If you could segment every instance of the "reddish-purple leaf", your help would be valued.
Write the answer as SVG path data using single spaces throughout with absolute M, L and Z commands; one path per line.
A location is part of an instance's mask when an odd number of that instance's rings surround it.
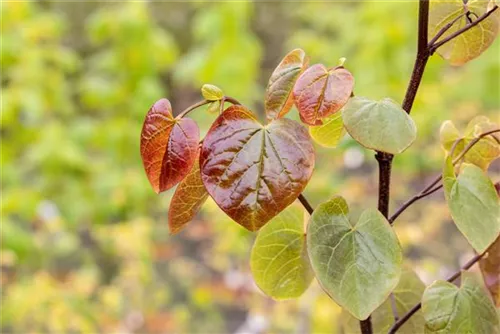
M 296 106 L 297 106 L 302 121 L 307 124 L 312 125 L 322 125 L 321 119 L 326 117 L 340 110 L 347 102 L 352 93 L 354 84 L 354 79 L 350 72 L 342 67 L 338 67 L 331 69 L 327 69 L 323 64 L 316 64 L 304 71 L 295 84 L 293 91 Z
M 176 189 L 170 204 L 168 215 L 168 220 L 170 232 L 174 234 L 178 232 L 188 223 L 192 220 L 203 204 L 208 196 L 207 192 L 201 178 L 199 163 L 199 149 L 197 155 L 198 155 L 192 168 L 188 175 L 183 179 Z
M 252 231 L 257 230 L 293 202 L 305 187 L 311 176 L 314 166 L 314 149 L 307 130 L 300 123 L 287 119 L 275 120 L 264 126 L 259 123 L 251 112 L 242 106 L 235 105 L 226 109 L 215 121 L 204 140 L 200 157 L 201 176 L 206 189 L 222 210 L 238 223 Z
M 295 83 L 302 72 L 307 66 L 307 58 L 304 51 L 300 49 L 295 49 L 286 55 L 274 71 L 270 77 L 266 91 L 265 102 L 265 108 L 268 120 L 272 120 L 282 117 L 289 111 L 293 104 L 293 95 L 292 91 Z
M 198 127 L 194 121 L 187 118 L 178 119 L 172 117 L 172 109 L 170 103 L 167 99 L 161 99 L 154 104 L 148 112 L 143 127 L 141 135 L 141 155 L 146 173 L 153 188 L 157 193 L 167 190 L 181 181 L 189 172 L 195 160 L 199 141 L 199 131 Z

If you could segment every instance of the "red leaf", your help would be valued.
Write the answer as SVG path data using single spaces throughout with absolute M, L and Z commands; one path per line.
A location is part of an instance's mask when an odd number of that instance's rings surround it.
M 222 210 L 238 223 L 252 231 L 257 230 L 293 202 L 304 189 L 312 174 L 314 163 L 314 150 L 307 130 L 300 123 L 287 119 L 275 120 L 264 126 L 259 123 L 251 112 L 242 106 L 235 105 L 226 109 L 215 121 L 204 140 L 200 157 L 201 176 L 206 189 Z
M 271 75 L 266 91 L 265 102 L 265 108 L 268 120 L 276 119 L 284 116 L 289 111 L 293 104 L 293 95 L 292 91 L 295 83 L 299 76 L 306 67 L 308 61 L 304 51 L 300 49 L 295 49 L 286 55 Z
M 317 64 L 310 67 L 300 76 L 295 85 L 293 92 L 296 104 L 302 121 L 307 124 L 312 125 L 322 125 L 321 119 L 326 117 L 340 110 L 347 102 L 352 93 L 354 84 L 354 79 L 349 71 L 341 67 L 328 70 L 323 64 Z
M 172 109 L 170 103 L 167 99 L 161 99 L 154 104 L 148 112 L 143 127 L 141 135 L 141 155 L 146 173 L 151 184 L 154 190 L 158 193 L 169 189 L 181 181 L 189 172 L 195 160 L 199 141 L 199 130 L 196 124 L 193 120 L 187 118 L 177 119 L 172 117 Z
M 191 170 L 184 180 L 180 183 L 175 192 L 171 201 L 168 216 L 169 228 L 171 233 L 174 234 L 178 232 L 188 223 L 192 220 L 203 204 L 208 196 L 207 192 L 201 178 L 199 163 L 199 149 L 198 151 L 198 155 Z
M 480 260 L 480 268 L 482 272 L 485 284 L 491 295 L 497 308 L 500 307 L 500 237 L 489 247 L 487 255 Z

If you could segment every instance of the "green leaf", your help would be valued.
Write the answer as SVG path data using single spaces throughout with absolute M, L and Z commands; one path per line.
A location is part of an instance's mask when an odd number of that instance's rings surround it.
M 492 44 L 499 32 L 500 20 L 500 11 L 496 10 L 487 18 L 467 31 L 438 48 L 437 52 L 452 65 L 461 65 L 477 57 L 487 49 Z M 433 38 L 443 27 L 468 11 L 470 11 L 476 15 L 468 15 L 473 20 L 482 15 L 487 11 L 488 1 L 484 0 L 471 0 L 466 4 L 461 0 L 434 0 L 430 3 L 429 26 L 429 39 Z M 469 20 L 465 14 L 461 19 L 457 22 L 442 36 L 438 40 L 438 42 L 442 40 L 469 24 Z
M 445 197 L 452 217 L 458 228 L 477 252 L 482 253 L 493 243 L 500 233 L 500 209 L 499 200 L 495 189 L 491 181 L 481 169 L 474 165 L 466 164 L 458 178 L 456 177 L 450 156 L 446 160 L 443 172 L 443 182 L 445 193 Z
M 267 117 L 270 120 L 276 119 L 284 116 L 289 111 L 292 106 L 294 101 L 292 91 L 296 81 L 302 72 L 307 66 L 308 61 L 305 52 L 300 49 L 295 49 L 286 55 L 274 71 L 270 77 L 266 91 L 265 102 L 265 109 Z
M 323 120 L 323 124 L 318 126 L 312 126 L 309 128 L 309 132 L 314 141 L 322 146 L 330 148 L 335 148 L 338 144 L 345 134 L 345 130 L 343 124 L 342 113 L 338 112 L 324 119 Z
M 296 200 L 307 184 L 312 174 L 315 161 L 314 148 L 306 128 L 296 121 L 284 118 L 277 119 L 263 126 L 248 109 L 240 105 L 233 105 L 225 110 L 215 121 L 204 139 L 200 159 L 202 179 L 207 191 L 223 211 L 238 223 L 252 231 L 257 230 Z
M 352 93 L 354 84 L 354 79 L 351 73 L 343 67 L 337 67 L 330 69 L 321 64 L 315 64 L 310 67 L 301 74 L 296 83 L 293 89 L 293 93 L 295 101 L 301 120 L 308 125 L 322 125 L 322 119 L 339 111 L 346 104 Z
M 256 283 L 264 293 L 276 299 L 287 299 L 299 297 L 309 286 L 314 276 L 309 261 L 306 250 L 306 239 L 304 227 L 304 209 L 297 204 L 293 204 L 275 217 L 259 231 L 252 250 L 250 263 L 252 273 Z
M 463 135 L 459 132 L 451 121 L 445 121 L 442 125 L 440 131 L 440 139 L 442 147 L 448 152 L 451 150 L 453 145 L 456 140 L 461 139 L 454 151 L 453 158 L 456 158 L 470 142 L 474 140 L 480 135 L 488 131 L 500 128 L 500 126 L 492 122 L 487 117 L 479 116 L 473 119 L 469 122 Z M 484 137 L 467 152 L 464 159 L 465 162 L 471 163 L 485 170 L 487 170 L 492 161 L 500 157 L 500 140 L 497 134 L 493 134 Z
M 425 334 L 437 333 L 442 334 L 451 333 L 498 333 L 499 320 L 495 308 L 491 299 L 479 281 L 475 278 L 473 273 L 463 272 L 461 278 L 462 282 L 460 288 L 451 283 L 440 280 L 435 282 L 426 288 L 422 300 L 422 309 L 425 320 Z
M 332 299 L 358 319 L 365 319 L 386 300 L 390 293 L 398 284 L 401 272 L 402 258 L 402 251 L 396 236 L 388 222 L 380 212 L 373 209 L 364 211 L 355 225 L 348 220 L 348 205 L 342 197 L 335 197 L 329 201 L 322 204 L 315 210 L 311 218 L 307 233 L 307 247 L 312 266 L 318 280 L 323 288 Z
M 375 150 L 395 154 L 403 152 L 406 148 L 410 146 L 416 138 L 416 126 L 411 118 L 401 107 L 401 106 L 392 100 L 387 98 L 377 101 L 370 100 L 362 97 L 352 97 L 345 107 L 343 113 L 344 125 L 350 135 L 363 146 Z
M 224 94 L 220 88 L 214 85 L 208 84 L 204 84 L 201 89 L 202 95 L 206 100 L 213 101 L 217 101 L 222 99 Z
M 403 266 L 403 268 L 400 280 L 393 292 L 397 314 L 400 317 L 408 312 L 412 308 L 421 301 L 422 295 L 425 289 L 425 285 L 416 274 L 409 266 Z M 385 300 L 383 304 L 379 307 L 371 314 L 371 318 L 374 334 L 386 334 L 394 322 L 394 315 L 392 309 L 391 296 Z M 422 333 L 424 326 L 424 319 L 421 311 L 417 311 L 398 331 L 399 334 L 409 334 Z M 359 320 L 350 315 L 347 311 L 343 311 L 341 316 L 344 329 L 344 332 L 349 334 L 360 333 Z

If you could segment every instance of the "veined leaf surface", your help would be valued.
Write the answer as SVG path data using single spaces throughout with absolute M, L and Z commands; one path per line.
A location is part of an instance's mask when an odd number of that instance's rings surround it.
M 322 119 L 340 110 L 347 102 L 352 94 L 354 83 L 354 79 L 351 73 L 343 67 L 338 67 L 331 69 L 327 69 L 323 64 L 315 64 L 304 71 L 296 82 L 293 91 L 295 103 L 299 111 L 300 117 L 303 122 L 309 125 L 322 125 Z
M 287 119 L 274 120 L 265 126 L 261 125 L 251 112 L 243 106 L 235 105 L 228 108 L 218 117 L 204 139 L 200 159 L 202 179 L 208 192 L 223 211 L 238 223 L 252 231 L 256 231 L 294 201 L 304 189 L 312 174 L 315 154 L 308 132 L 300 123 Z
M 187 118 L 177 119 L 172 116 L 172 110 L 170 102 L 166 99 L 161 99 L 154 104 L 148 112 L 142 129 L 140 150 L 143 163 L 147 176 L 154 190 L 158 193 L 169 189 L 181 181 L 189 172 L 195 161 L 196 157 L 199 140 L 199 131 L 198 127 L 194 121 Z
M 253 246 L 250 261 L 252 273 L 256 283 L 263 292 L 276 299 L 287 299 L 299 297 L 309 286 L 314 276 L 308 258 L 306 248 L 306 238 L 304 228 L 304 209 L 297 204 L 292 204 L 269 222 L 260 230 Z
M 395 233 L 386 219 L 379 211 L 372 209 L 364 211 L 355 225 L 348 218 L 349 209 L 344 199 L 340 197 L 335 197 L 317 207 L 311 217 L 307 232 L 307 242 L 308 252 L 316 277 L 324 289 L 332 299 L 358 319 L 365 319 L 386 300 L 390 293 L 396 286 L 400 280 L 402 261 L 402 251 Z
M 170 231 L 173 235 L 178 232 L 188 223 L 192 220 L 207 198 L 208 194 L 202 181 L 200 172 L 199 161 L 199 150 L 197 157 L 190 172 L 181 182 L 176 189 L 171 201 L 168 214 L 168 222 Z
M 293 95 L 292 91 L 295 83 L 302 72 L 307 66 L 307 58 L 305 52 L 300 49 L 295 49 L 286 55 L 271 75 L 266 91 L 265 102 L 265 109 L 268 119 L 271 120 L 282 117 L 289 111 L 293 104 Z

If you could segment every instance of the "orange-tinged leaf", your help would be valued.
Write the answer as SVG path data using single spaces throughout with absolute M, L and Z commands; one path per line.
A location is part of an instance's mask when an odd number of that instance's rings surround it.
M 292 93 L 293 87 L 299 76 L 307 66 L 307 58 L 305 52 L 300 49 L 295 49 L 286 55 L 271 75 L 266 91 L 265 102 L 265 109 L 267 117 L 270 120 L 276 119 L 284 116 L 289 111 L 293 104 L 293 95 Z
M 215 121 L 204 140 L 200 157 L 201 176 L 206 189 L 222 210 L 238 223 L 252 231 L 257 230 L 293 202 L 304 189 L 312 174 L 314 163 L 314 149 L 307 129 L 297 122 L 284 118 L 272 121 L 266 126 L 261 125 L 249 110 L 238 104 L 226 109 Z
M 200 172 L 199 161 L 199 153 L 191 170 L 184 180 L 181 181 L 175 192 L 171 201 L 168 216 L 169 229 L 172 234 L 179 232 L 184 226 L 192 220 L 207 198 L 208 194 L 202 181 Z
M 173 118 L 171 104 L 167 99 L 160 99 L 151 108 L 148 112 L 142 128 L 140 149 L 144 167 L 148 178 L 154 190 L 158 193 L 169 189 L 181 181 L 189 172 L 195 160 L 199 139 L 199 128 L 193 120 L 186 118 L 179 119 Z
M 486 286 L 493 298 L 496 307 L 500 307 L 500 236 L 490 247 L 488 250 L 488 254 L 480 260 L 480 266 Z
M 354 79 L 350 72 L 342 67 L 338 67 L 331 69 L 327 69 L 323 64 L 316 64 L 304 71 L 295 84 L 293 91 L 296 106 L 297 106 L 302 121 L 307 124 L 312 125 L 322 125 L 321 119 L 339 111 L 347 102 L 352 93 L 354 84 Z

